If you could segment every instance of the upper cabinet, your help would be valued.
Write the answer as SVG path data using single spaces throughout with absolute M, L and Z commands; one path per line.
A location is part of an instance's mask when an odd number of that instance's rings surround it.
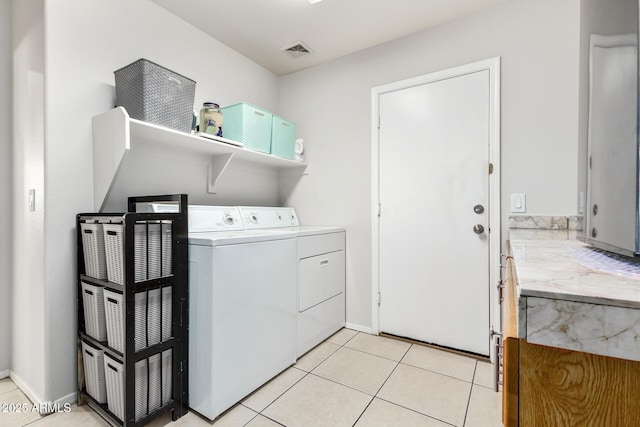
M 128 154 L 140 147 L 143 141 L 147 144 L 151 142 L 170 150 L 176 150 L 176 153 L 185 151 L 210 157 L 207 187 L 208 193 L 216 193 L 216 181 L 222 175 L 229 164 L 235 159 L 259 165 L 263 165 L 282 171 L 287 171 L 293 174 L 302 174 L 307 165 L 305 162 L 287 159 L 247 149 L 227 143 L 225 138 L 208 139 L 131 118 L 122 106 L 93 117 L 93 170 L 94 210 L 100 211 L 120 171 L 123 161 Z

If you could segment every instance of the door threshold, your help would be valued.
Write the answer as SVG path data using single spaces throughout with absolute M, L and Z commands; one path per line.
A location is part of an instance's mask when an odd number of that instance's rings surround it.
M 379 332 L 379 336 L 380 336 L 422 346 L 435 349 L 444 351 L 455 354 L 473 358 L 485 362 L 490 362 L 490 358 L 491 357 L 471 352 L 469 352 L 449 347 L 443 346 L 437 344 L 420 341 L 413 339 L 396 335 L 394 335 L 382 332 Z

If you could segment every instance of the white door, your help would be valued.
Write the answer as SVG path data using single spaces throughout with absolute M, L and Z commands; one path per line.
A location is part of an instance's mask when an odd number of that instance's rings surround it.
M 379 330 L 383 332 L 484 355 L 490 354 L 489 223 L 490 94 L 490 71 L 485 69 L 385 93 L 379 95 L 379 200 L 381 204 L 379 223 L 379 285 L 380 289 Z

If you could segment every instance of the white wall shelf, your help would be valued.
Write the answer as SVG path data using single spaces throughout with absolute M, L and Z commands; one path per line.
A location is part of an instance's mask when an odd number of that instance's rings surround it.
M 149 142 L 178 150 L 212 156 L 209 169 L 208 189 L 209 193 L 215 193 L 217 180 L 234 159 L 267 166 L 293 174 L 302 173 L 307 166 L 304 162 L 282 158 L 233 145 L 224 138 L 204 138 L 131 118 L 122 106 L 93 117 L 94 210 L 98 211 L 102 208 L 120 171 L 123 160 L 128 153 L 136 148 L 141 141 Z

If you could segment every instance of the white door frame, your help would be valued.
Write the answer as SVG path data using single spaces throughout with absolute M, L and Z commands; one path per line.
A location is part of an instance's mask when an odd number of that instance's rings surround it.
M 489 131 L 489 161 L 493 166 L 493 173 L 489 175 L 489 247 L 489 274 L 490 304 L 489 311 L 491 319 L 491 325 L 499 329 L 500 321 L 497 287 L 500 277 L 501 227 L 500 188 L 500 56 L 484 60 L 376 87 L 372 88 L 372 114 L 371 118 L 372 152 L 372 204 L 371 208 L 372 238 L 372 331 L 375 335 L 380 333 L 379 322 L 380 256 L 379 215 L 379 178 L 380 173 L 379 144 L 379 99 L 382 94 L 404 89 L 485 70 L 489 71 L 490 86 Z M 494 346 L 490 345 L 491 359 L 494 360 Z

